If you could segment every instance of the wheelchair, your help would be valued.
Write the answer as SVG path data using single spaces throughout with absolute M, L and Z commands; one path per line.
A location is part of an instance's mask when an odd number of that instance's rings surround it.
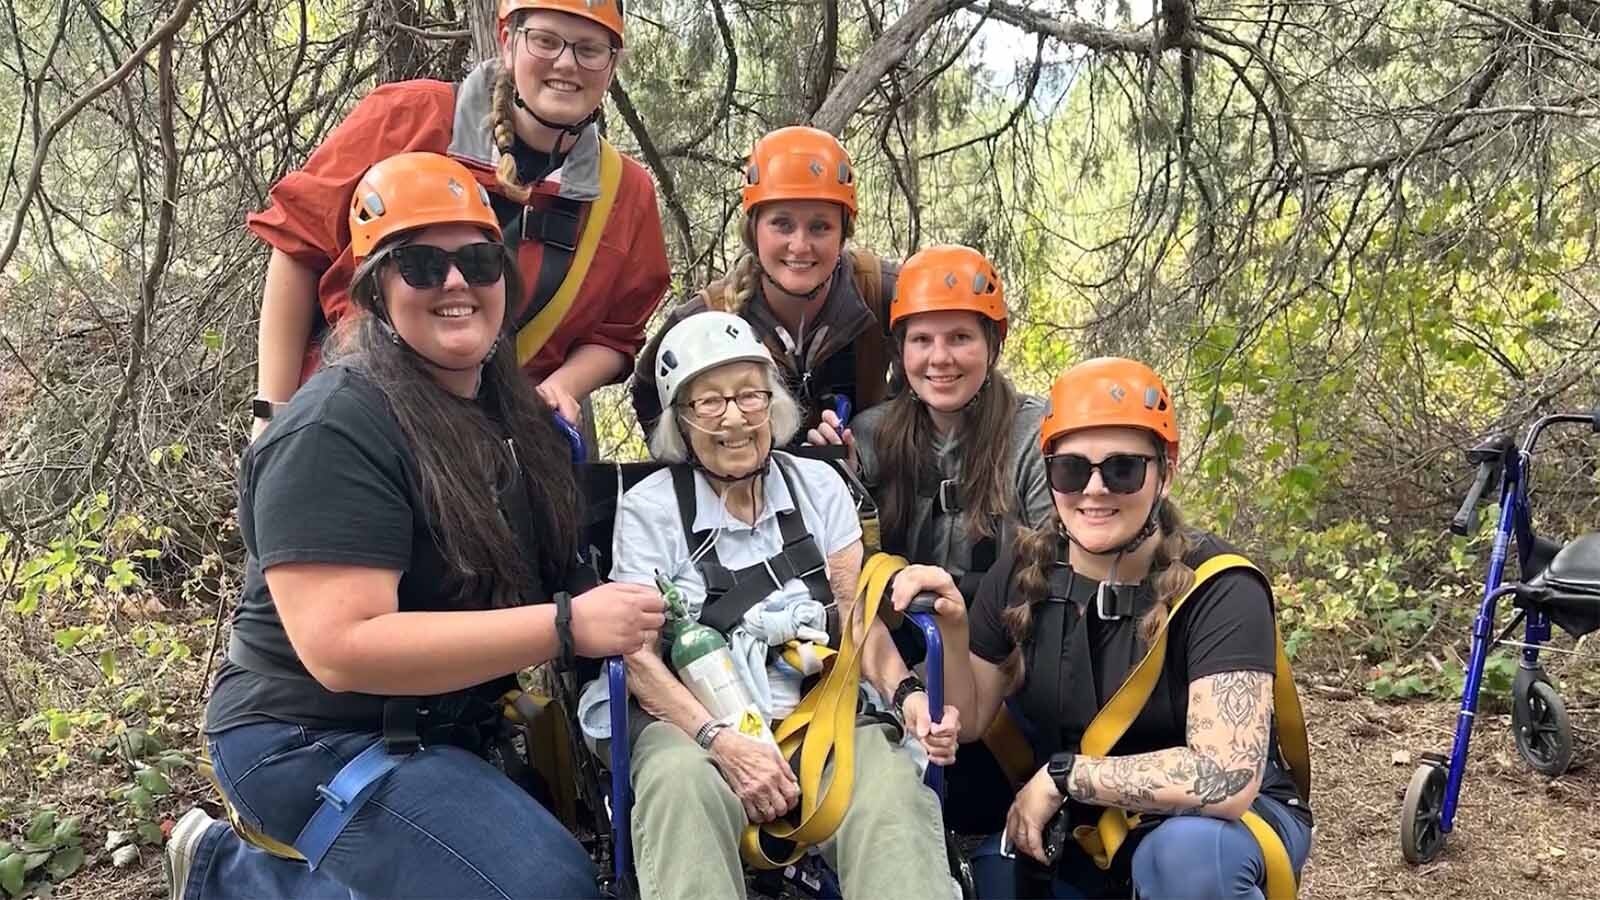
M 1519 447 L 1511 435 L 1498 435 L 1466 452 L 1467 460 L 1477 467 L 1476 477 L 1450 528 L 1464 537 L 1474 532 L 1477 507 L 1485 491 L 1498 490 L 1500 501 L 1482 602 L 1474 622 L 1469 661 L 1450 754 L 1425 753 L 1405 792 L 1400 821 L 1400 842 L 1403 858 L 1414 866 L 1435 859 L 1452 832 L 1487 655 L 1493 646 L 1504 645 L 1521 650 L 1512 690 L 1513 733 L 1519 755 L 1535 771 L 1553 778 L 1566 772 L 1573 753 L 1572 727 L 1563 701 L 1541 665 L 1540 655 L 1555 625 L 1577 638 L 1600 628 L 1600 533 L 1585 534 L 1563 545 L 1533 533 L 1529 495 L 1530 468 L 1539 437 L 1553 425 L 1584 424 L 1600 435 L 1600 408 L 1590 414 L 1547 414 L 1532 424 Z M 1496 636 L 1497 604 L 1508 597 L 1516 613 Z M 1504 581 L 1506 563 L 1514 545 L 1521 581 Z M 1520 625 L 1524 629 L 1522 641 L 1510 639 Z
M 611 734 L 629 735 L 629 704 L 615 699 L 628 697 L 625 665 L 619 657 L 600 661 L 580 661 L 579 670 L 553 673 L 578 784 L 578 795 L 585 809 L 580 837 L 596 862 L 602 895 L 627 900 L 640 896 L 632 864 L 630 749 L 628 740 L 612 740 L 603 767 L 584 744 L 576 717 L 578 695 L 583 684 L 593 677 L 606 677 L 613 702 L 609 704 Z M 584 462 L 582 443 L 569 433 L 587 505 L 584 527 L 584 566 L 596 580 L 610 571 L 612 530 L 618 502 L 624 492 L 664 465 L 652 462 Z M 802 859 L 780 870 L 753 874 L 751 892 L 775 896 L 785 893 L 828 900 L 842 897 L 839 881 L 814 847 Z M 943 714 L 942 636 L 926 603 L 914 603 L 906 616 L 924 637 L 928 648 L 927 684 L 933 717 L 937 722 Z M 842 448 L 807 447 L 793 453 L 834 463 L 849 488 L 863 522 L 864 537 L 875 535 L 876 509 L 865 488 L 843 462 Z M 977 896 L 971 870 L 952 833 L 946 830 L 946 853 L 953 882 L 951 895 L 969 898 Z M 929 764 L 924 782 L 944 801 L 943 774 L 939 766 Z

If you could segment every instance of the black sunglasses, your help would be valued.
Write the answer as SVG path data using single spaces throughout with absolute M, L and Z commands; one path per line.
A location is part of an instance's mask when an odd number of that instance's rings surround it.
M 1066 453 L 1049 455 L 1044 458 L 1047 476 L 1050 485 L 1055 491 L 1068 494 L 1082 492 L 1087 487 L 1094 471 L 1099 470 L 1104 487 L 1111 493 L 1130 494 L 1138 492 L 1145 483 L 1149 463 L 1154 460 L 1153 456 L 1128 453 L 1113 453 L 1097 463 L 1080 454 Z
M 481 286 L 492 284 L 501 279 L 504 270 L 505 252 L 502 244 L 484 241 L 465 245 L 453 251 L 426 244 L 407 244 L 394 248 L 390 253 L 403 280 L 413 288 L 424 289 L 440 287 L 445 282 L 450 266 L 454 265 L 468 284 Z

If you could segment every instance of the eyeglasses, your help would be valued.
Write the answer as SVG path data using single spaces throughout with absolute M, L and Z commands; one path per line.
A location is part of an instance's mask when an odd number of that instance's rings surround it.
M 1068 453 L 1050 455 L 1044 458 L 1047 478 L 1052 489 L 1063 494 L 1079 493 L 1085 490 L 1094 471 L 1099 470 L 1103 484 L 1109 492 L 1119 494 L 1137 493 L 1145 483 L 1149 463 L 1154 460 L 1154 456 L 1126 453 L 1113 453 L 1097 463 L 1080 454 Z
M 403 280 L 413 288 L 423 289 L 440 287 L 444 284 L 451 266 L 455 266 L 468 284 L 479 286 L 493 284 L 503 277 L 505 253 L 502 244 L 484 241 L 465 245 L 453 251 L 426 244 L 407 244 L 394 248 L 390 254 Z
M 746 413 L 759 413 L 769 408 L 773 392 L 769 390 L 746 389 L 740 391 L 735 395 L 707 395 L 689 401 L 679 406 L 692 410 L 696 416 L 706 419 L 716 419 L 722 417 L 726 412 L 729 401 L 733 401 L 740 411 Z
M 608 43 L 587 40 L 571 41 L 556 33 L 541 29 L 525 28 L 520 31 L 526 51 L 535 58 L 553 61 L 558 59 L 569 45 L 573 50 L 573 57 L 579 67 L 592 71 L 604 71 L 618 51 Z

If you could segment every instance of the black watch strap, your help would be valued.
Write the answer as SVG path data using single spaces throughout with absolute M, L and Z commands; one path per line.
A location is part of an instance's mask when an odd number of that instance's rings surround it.
M 277 403 L 261 397 L 254 397 L 251 402 L 252 415 L 255 419 L 270 420 L 277 408 L 286 404 Z
M 570 671 L 575 670 L 576 664 L 575 642 L 572 631 L 572 598 L 569 592 L 562 591 L 555 594 L 553 598 L 556 606 L 555 626 L 558 638 L 559 650 L 558 664 L 563 669 Z
M 1047 765 L 1047 773 L 1053 781 L 1059 793 L 1064 797 L 1069 796 L 1068 791 L 1072 770 L 1076 759 L 1076 753 L 1064 752 L 1053 753 Z
M 912 694 L 919 691 L 926 691 L 926 686 L 920 677 L 914 672 L 905 676 L 896 687 L 892 700 L 892 706 L 896 712 L 903 712 L 904 701 Z

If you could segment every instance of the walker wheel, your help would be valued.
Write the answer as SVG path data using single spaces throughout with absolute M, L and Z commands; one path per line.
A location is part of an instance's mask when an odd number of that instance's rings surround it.
M 1552 777 L 1563 775 L 1570 765 L 1573 753 L 1573 737 L 1571 724 L 1564 703 L 1554 688 L 1548 682 L 1532 681 L 1529 685 L 1526 698 L 1527 721 L 1514 714 L 1514 738 L 1519 753 L 1531 768 L 1540 773 Z M 1519 701 L 1513 705 L 1514 712 L 1524 707 Z
M 1427 762 L 1416 769 L 1405 792 L 1400 825 L 1400 841 L 1402 854 L 1407 863 L 1418 865 L 1431 861 L 1443 847 L 1447 836 L 1440 825 L 1446 784 L 1446 769 Z

